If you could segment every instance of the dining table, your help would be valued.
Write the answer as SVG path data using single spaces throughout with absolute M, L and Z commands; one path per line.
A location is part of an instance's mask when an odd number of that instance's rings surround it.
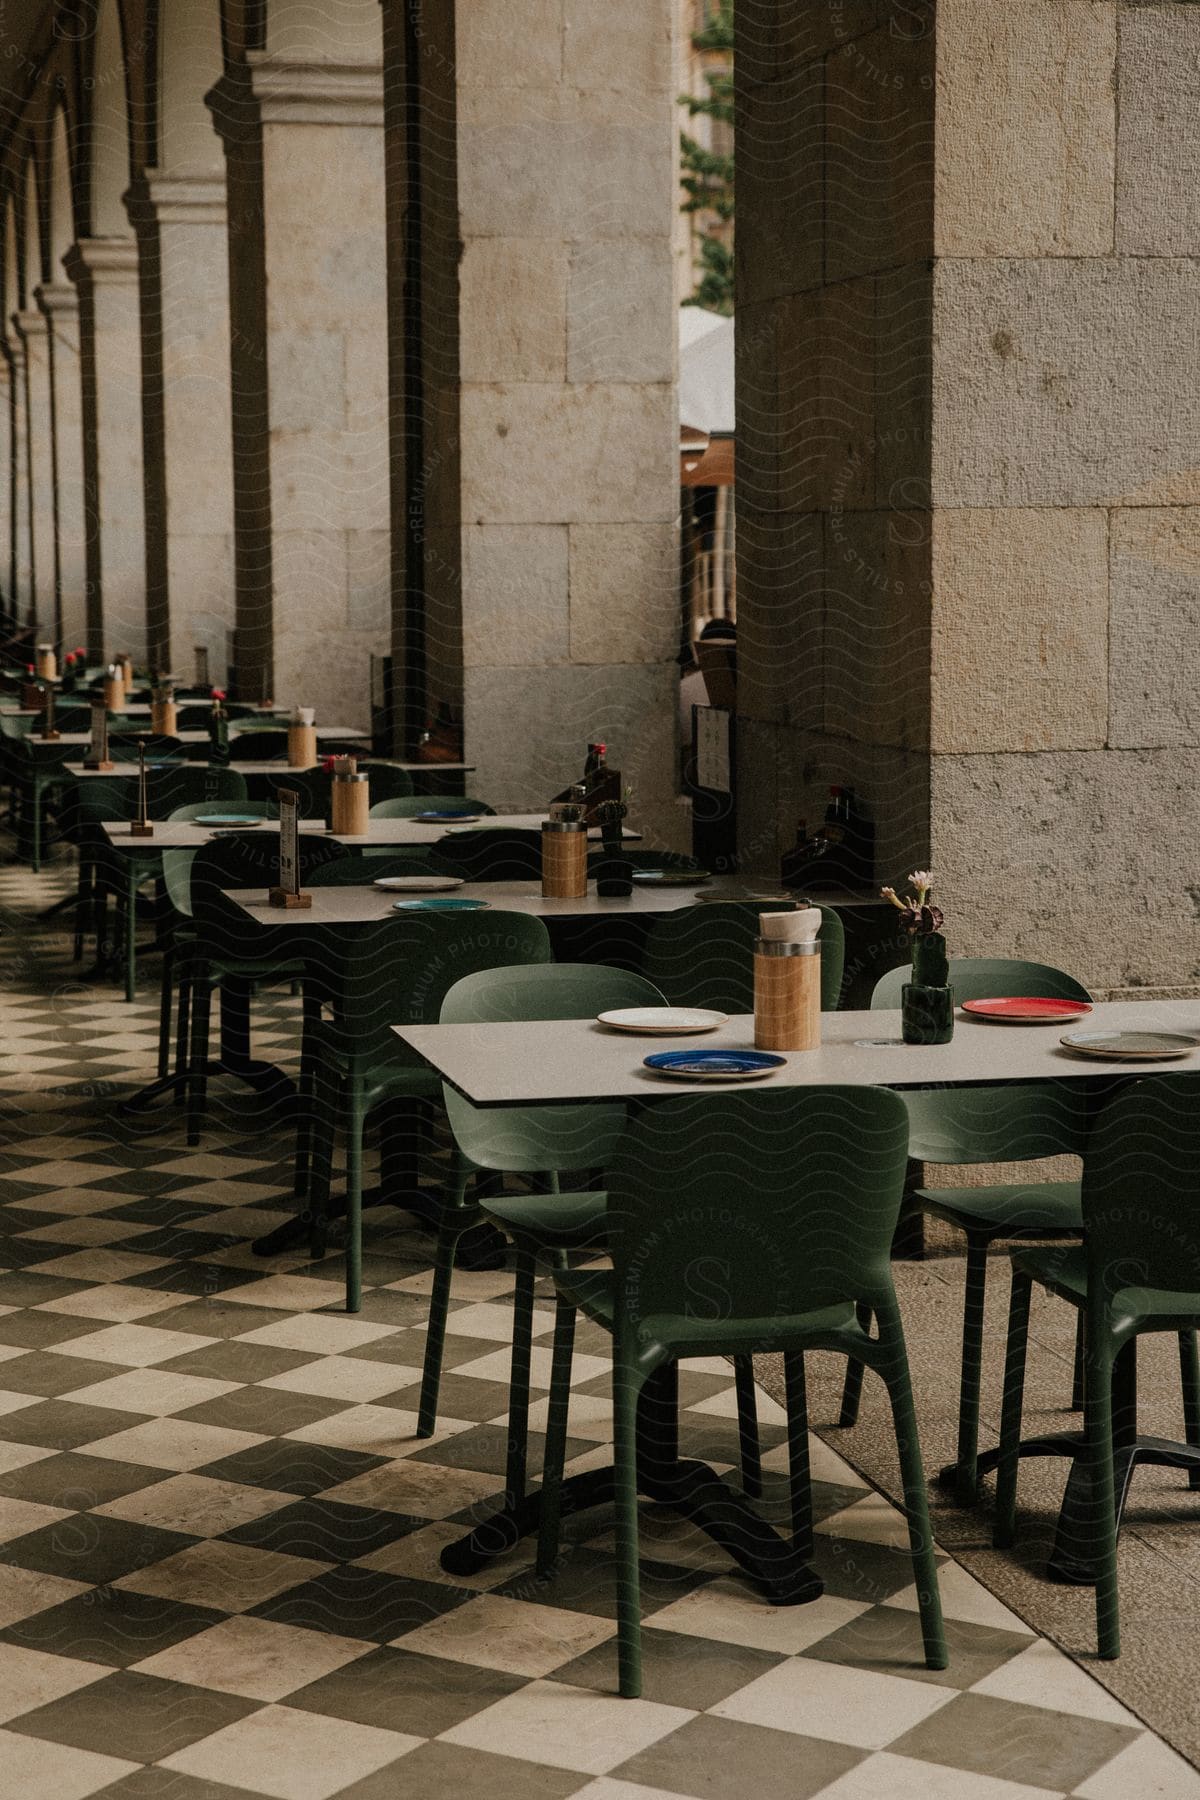
M 120 856 L 124 866 L 124 939 L 125 999 L 132 1002 L 136 997 L 136 910 L 133 902 L 139 884 L 161 871 L 163 854 L 169 850 L 197 850 L 218 839 L 253 829 L 258 836 L 279 839 L 279 820 L 265 818 L 256 824 L 237 826 L 208 825 L 202 821 L 156 820 L 151 837 L 134 833 L 128 820 L 105 821 L 100 824 L 108 847 Z M 537 829 L 545 814 L 488 815 L 473 826 L 382 817 L 370 818 L 368 834 L 335 833 L 321 818 L 301 819 L 298 827 L 307 836 L 322 836 L 348 849 L 399 850 L 427 848 L 457 833 L 489 827 L 512 829 Z M 315 909 L 322 923 L 333 922 L 330 909 L 364 907 L 363 917 L 386 915 L 387 909 L 378 889 L 315 890 Z M 237 802 L 213 801 L 212 812 L 232 817 L 237 814 Z M 285 772 L 286 764 L 252 764 L 254 771 Z M 310 911 L 293 913 L 288 922 L 299 925 L 313 919 Z M 636 842 L 641 835 L 629 828 L 624 835 Z M 343 898 L 354 893 L 365 897 L 359 902 Z M 487 884 L 489 898 L 493 895 L 497 884 Z M 597 828 L 591 835 L 598 840 L 601 834 Z
M 779 1086 L 985 1087 L 1006 1083 L 1079 1082 L 1089 1083 L 1089 1104 L 1098 1107 L 1117 1084 L 1200 1067 L 1200 999 L 1099 1002 L 1086 1019 L 1086 1032 L 1171 1032 L 1193 1040 L 1193 1048 L 1168 1059 L 1082 1054 L 1065 1043 L 1062 1026 L 988 1021 L 960 1012 L 951 1042 L 937 1045 L 904 1044 L 899 1011 L 873 1010 L 824 1013 L 819 1048 L 785 1054 L 764 1081 Z M 740 1051 L 754 1047 L 754 1016 L 741 1014 L 704 1035 L 639 1037 L 588 1019 L 395 1026 L 397 1037 L 423 1057 L 448 1085 L 478 1108 L 613 1102 L 643 1107 L 695 1089 L 695 1084 L 646 1067 L 647 1053 L 703 1047 Z M 814 1571 L 705 1465 L 664 1456 L 646 1429 L 643 1491 L 683 1512 L 727 1551 L 775 1603 L 797 1603 L 822 1591 Z M 1082 1431 L 1048 1431 L 1021 1440 L 1020 1455 L 1066 1457 L 1072 1460 L 1046 1573 L 1059 1582 L 1087 1585 L 1096 1579 L 1091 1550 L 1095 1502 Z M 1135 1345 L 1113 1406 L 1119 1460 L 1118 1527 L 1132 1469 L 1140 1463 L 1177 1468 L 1200 1483 L 1200 1447 L 1138 1433 Z M 447 1573 L 462 1575 L 476 1571 L 538 1526 L 537 1493 L 505 1503 L 444 1549 L 440 1562 Z M 612 1499 L 612 1469 L 599 1469 L 568 1477 L 569 1505 L 579 1509 Z M 730 1094 L 763 1083 L 759 1080 L 722 1080 L 714 1091 Z M 997 1467 L 998 1451 L 989 1449 L 978 1460 L 981 1475 Z M 665 1396 L 656 1398 L 661 1422 Z

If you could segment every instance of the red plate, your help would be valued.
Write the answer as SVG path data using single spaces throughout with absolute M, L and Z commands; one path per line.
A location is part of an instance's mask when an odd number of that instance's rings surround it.
M 1093 1011 L 1090 1003 L 1061 999 L 1026 997 L 1007 997 L 1003 998 L 984 998 L 962 1002 L 962 1010 L 970 1015 L 993 1022 L 1060 1024 L 1085 1017 Z

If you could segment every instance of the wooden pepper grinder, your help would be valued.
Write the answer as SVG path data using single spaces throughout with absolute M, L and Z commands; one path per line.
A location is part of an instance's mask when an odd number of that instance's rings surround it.
M 109 665 L 105 676 L 103 693 L 104 703 L 108 711 L 120 711 L 125 702 L 125 691 L 120 662 L 115 662 Z
M 358 771 L 356 758 L 351 755 L 334 759 L 334 777 L 331 790 L 331 831 L 335 835 L 365 837 L 369 835 L 369 786 L 367 773 Z
M 50 644 L 38 644 L 35 651 L 35 666 L 37 678 L 42 681 L 54 681 L 57 676 L 57 662 L 54 647 Z
M 760 914 L 760 936 L 755 944 L 754 967 L 755 1047 L 777 1051 L 809 1051 L 820 1047 L 821 959 L 817 938 L 822 916 L 816 907 L 800 911 Z
M 292 714 L 288 730 L 288 765 L 293 768 L 310 769 L 317 761 L 317 740 L 315 726 L 315 712 L 313 708 L 297 707 Z
M 163 736 L 174 736 L 176 732 L 177 712 L 172 688 L 169 682 L 162 681 L 155 688 L 151 704 L 151 730 L 154 735 Z
M 543 897 L 565 899 L 585 898 L 587 890 L 587 860 L 588 828 L 582 817 L 561 816 L 578 810 L 568 805 L 562 805 L 557 808 L 559 815 L 544 821 L 541 828 L 541 889 Z

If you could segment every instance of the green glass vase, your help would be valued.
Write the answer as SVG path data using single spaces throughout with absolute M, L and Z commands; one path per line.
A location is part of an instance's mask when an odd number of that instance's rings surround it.
M 949 965 L 944 936 L 939 933 L 930 933 L 914 938 L 912 952 L 913 980 L 902 988 L 902 1036 L 904 1042 L 914 1044 L 941 1044 L 952 1040 L 954 1025 L 954 994 L 948 981 Z

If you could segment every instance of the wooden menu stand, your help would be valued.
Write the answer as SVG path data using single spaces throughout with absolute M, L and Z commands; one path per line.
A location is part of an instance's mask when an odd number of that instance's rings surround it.
M 154 836 L 154 826 L 148 815 L 147 775 L 145 759 L 146 739 L 141 737 L 139 744 L 138 792 L 137 813 L 130 826 L 130 836 L 145 838 Z
M 312 895 L 299 890 L 299 795 L 296 790 L 280 789 L 277 794 L 280 813 L 279 882 L 268 890 L 268 904 L 274 908 L 293 910 L 312 909 Z
M 86 770 L 110 773 L 115 766 L 108 754 L 108 725 L 106 708 L 102 702 L 93 702 L 91 739 L 82 764 Z
M 55 695 L 53 687 L 48 679 L 44 691 L 44 709 L 42 723 L 36 735 L 42 741 L 54 741 L 61 739 L 61 734 L 56 727 L 55 718 Z

